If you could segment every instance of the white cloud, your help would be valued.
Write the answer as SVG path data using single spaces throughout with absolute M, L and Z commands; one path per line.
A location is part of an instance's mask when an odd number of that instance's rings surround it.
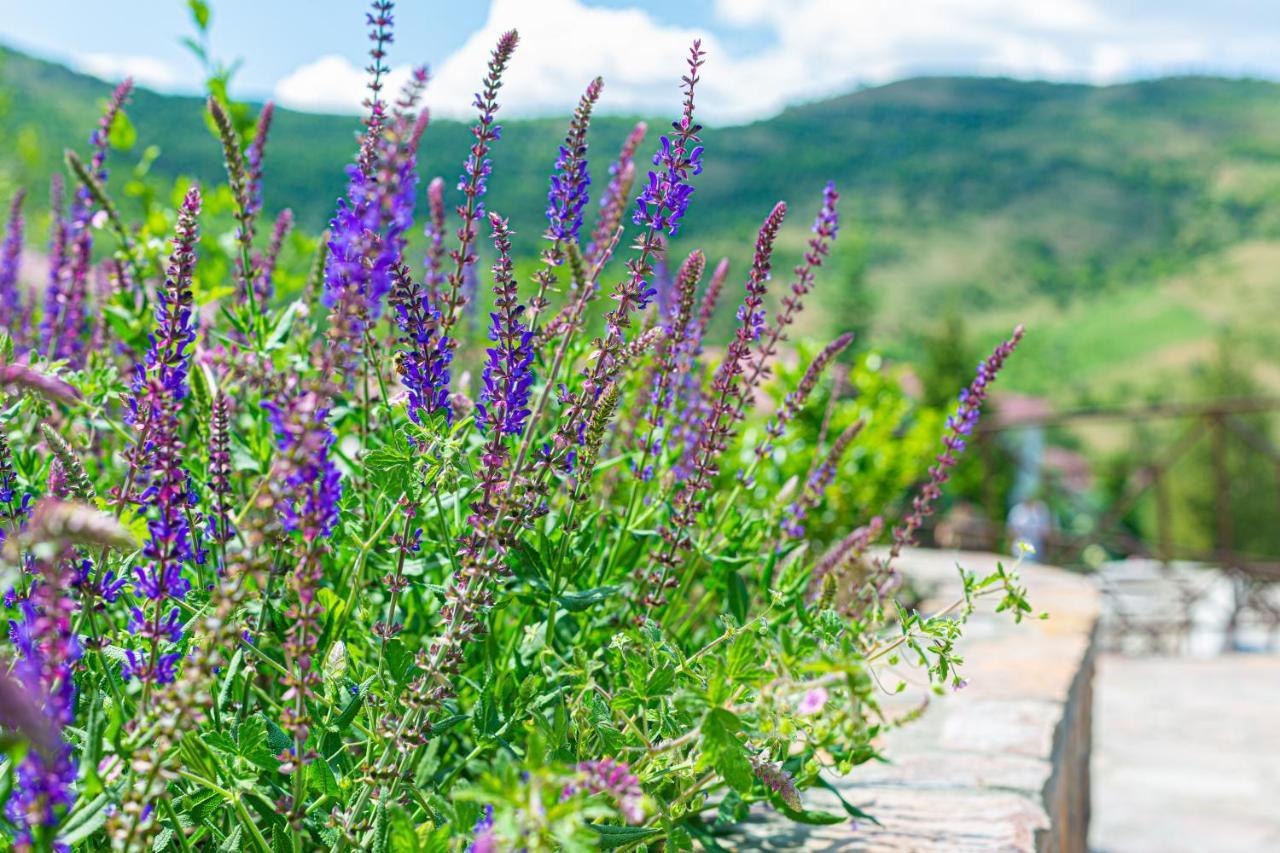
M 116 82 L 131 76 L 137 84 L 155 89 L 169 89 L 181 81 L 180 75 L 176 69 L 163 60 L 155 57 L 101 53 L 80 54 L 75 58 L 74 63 L 78 70 L 111 82 Z
M 274 94 L 277 102 L 284 106 L 304 111 L 348 113 L 360 111 L 367 94 L 368 73 L 340 55 L 327 55 L 296 69 L 277 83 Z M 397 91 L 408 79 L 408 68 L 396 68 L 387 76 L 388 91 Z
M 562 113 L 571 108 L 589 81 L 599 74 L 605 78 L 605 107 L 615 112 L 650 112 L 679 106 L 678 86 L 684 57 L 692 40 L 700 35 L 696 31 L 661 25 L 641 9 L 610 9 L 587 7 L 577 0 L 493 0 L 486 23 L 438 67 L 434 68 L 426 99 L 434 114 L 455 117 L 474 116 L 473 100 L 485 71 L 489 54 L 501 33 L 513 28 L 519 31 L 520 43 L 504 77 L 502 99 L 504 114 Z M 350 112 L 359 110 L 365 94 L 366 71 L 341 56 L 326 56 L 297 69 L 277 84 L 274 95 L 281 104 L 301 109 Z M 407 68 L 398 68 L 392 73 L 391 91 L 405 78 Z M 704 46 L 714 45 L 714 38 L 704 38 Z
M 715 0 L 714 30 L 753 28 L 767 35 L 767 44 L 746 55 L 730 55 L 715 33 L 662 23 L 640 7 L 603 9 L 577 0 L 493 0 L 485 24 L 435 69 L 426 100 L 436 114 L 468 118 L 490 51 L 501 32 L 516 27 L 522 39 L 505 77 L 502 98 L 504 115 L 566 113 L 590 79 L 601 74 L 606 82 L 600 110 L 649 114 L 674 114 L 680 106 L 679 84 L 689 43 L 699 36 L 708 55 L 699 92 L 699 114 L 717 123 L 751 120 L 773 114 L 788 104 L 847 91 L 856 84 L 881 83 L 920 73 L 972 73 L 1112 82 L 1139 74 L 1186 70 L 1213 59 L 1213 41 L 1177 17 L 1123 16 L 1101 0 Z M 295 70 L 278 84 L 275 95 L 282 104 L 303 109 L 358 112 L 367 75 L 358 64 L 338 56 L 325 56 Z M 393 87 L 405 78 L 407 68 L 392 74 Z

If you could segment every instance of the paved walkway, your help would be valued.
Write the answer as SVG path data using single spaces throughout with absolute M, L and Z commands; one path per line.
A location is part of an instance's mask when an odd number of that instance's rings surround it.
M 1131 658 L 1108 655 L 1100 658 L 1095 684 L 1095 697 L 1091 847 L 1099 853 L 1280 851 L 1280 655 L 1232 655 L 1208 659 L 1155 657 Z

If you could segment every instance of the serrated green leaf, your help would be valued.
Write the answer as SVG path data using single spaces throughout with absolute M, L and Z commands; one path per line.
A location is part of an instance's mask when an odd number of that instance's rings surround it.
M 715 708 L 708 712 L 702 727 L 702 747 L 709 764 L 721 775 L 730 787 L 742 794 L 749 793 L 754 783 L 754 774 L 744 747 L 737 737 L 741 724 L 735 715 L 723 708 Z
M 278 764 L 268 742 L 266 718 L 261 714 L 253 714 L 241 724 L 237 733 L 237 751 L 239 755 L 262 769 L 270 771 L 278 768 Z

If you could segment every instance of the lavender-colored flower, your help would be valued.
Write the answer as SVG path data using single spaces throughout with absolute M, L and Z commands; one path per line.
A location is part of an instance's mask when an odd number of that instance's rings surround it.
M 10 205 L 7 227 L 3 242 L 0 246 L 0 325 L 7 329 L 11 337 L 20 337 L 19 321 L 23 311 L 22 298 L 18 282 L 24 227 L 21 209 L 25 196 L 25 190 L 20 189 L 14 195 Z
M 773 246 L 786 211 L 786 204 L 779 202 L 767 217 L 758 234 L 753 262 L 746 286 L 746 294 L 738 313 L 740 325 L 711 384 L 714 401 L 703 423 L 690 477 L 675 494 L 670 520 L 658 529 L 664 544 L 650 564 L 637 566 L 632 597 L 647 610 L 666 601 L 665 591 L 678 582 L 671 571 L 683 562 L 683 554 L 691 547 L 694 524 L 703 507 L 703 500 L 719 472 L 718 461 L 743 414 L 737 403 L 741 395 L 739 384 L 749 361 L 750 353 L 764 326 L 764 299 L 770 274 Z
M 603 89 L 603 79 L 598 77 L 590 83 L 575 109 L 567 134 L 559 149 L 559 153 L 550 182 L 546 214 L 549 220 L 548 237 L 555 241 L 577 242 L 583 222 L 583 211 L 588 201 L 588 190 L 591 182 L 586 159 L 587 147 L 587 133 L 591 112 Z
M 338 200 L 336 213 L 329 226 L 328 253 L 326 259 L 324 304 L 331 309 L 337 305 L 344 290 L 355 289 L 363 300 L 365 317 L 375 320 L 381 315 L 382 303 L 391 289 L 393 269 L 402 261 L 408 232 L 412 228 L 417 181 L 416 158 L 418 143 L 425 127 L 426 115 L 417 118 L 405 111 L 387 117 L 385 102 L 381 99 L 382 77 L 389 71 L 384 63 L 387 45 L 392 42 L 392 2 L 375 0 L 367 17 L 372 42 L 368 107 L 369 113 L 356 162 L 347 168 L 349 182 L 345 197 Z M 412 74 L 413 81 L 425 86 L 427 70 L 418 67 Z
M 893 544 L 886 564 L 898 556 L 902 548 L 914 542 L 914 536 L 932 510 L 934 502 L 941 496 L 941 488 L 949 479 L 951 470 L 957 462 L 957 457 L 965 450 L 968 439 L 977 423 L 991 384 L 1024 335 L 1024 328 L 1020 325 L 1015 328 L 1012 337 L 998 345 L 989 357 L 979 363 L 975 378 L 969 386 L 960 393 L 957 408 L 948 419 L 942 441 L 944 449 L 929 470 L 927 481 L 913 500 L 911 513 L 893 531 Z
M 16 784 L 4 811 L 15 828 L 13 840 L 16 849 L 68 849 L 55 840 L 56 828 L 75 802 L 76 760 L 72 746 L 64 740 L 64 730 L 75 722 L 76 687 L 74 673 L 82 651 L 72 626 L 76 603 L 62 592 L 72 586 L 72 553 L 65 547 L 58 556 L 37 562 L 38 578 L 29 597 L 19 604 L 21 619 L 9 621 L 9 633 L 19 655 L 12 671 L 28 696 L 35 698 L 43 709 L 49 729 L 48 742 L 35 744 L 16 766 Z
M 427 193 L 429 217 L 424 229 L 424 234 L 428 240 L 428 248 L 424 263 L 424 283 L 429 307 L 439 311 L 441 292 L 445 277 L 443 264 L 445 256 L 444 243 L 446 228 L 446 209 L 443 195 L 444 189 L 444 179 L 436 176 L 428 185 Z
M 268 411 L 277 439 L 279 465 L 275 479 L 285 498 L 280 508 L 285 531 L 301 533 L 303 540 L 309 543 L 328 537 L 337 523 L 342 490 L 341 475 L 328 455 L 335 437 L 327 422 L 328 412 L 321 397 L 313 391 L 290 396 L 287 400 L 264 402 L 263 407 Z
M 486 805 L 480 818 L 478 818 L 472 830 L 472 842 L 467 849 L 467 853 L 498 853 L 499 849 L 494 829 L 493 805 Z
M 489 338 L 495 345 L 487 349 L 487 359 L 482 375 L 483 387 L 477 407 L 480 423 L 483 429 L 510 436 L 521 435 L 531 412 L 529 407 L 533 375 L 531 367 L 533 358 L 532 333 L 521 319 L 524 308 L 520 303 L 511 257 L 510 231 L 505 220 L 491 212 L 489 217 L 499 258 L 493 264 L 495 309 L 491 316 Z
M 497 97 L 503 73 L 518 43 L 518 32 L 512 30 L 502 34 L 492 52 L 481 92 L 476 94 L 474 104 L 480 114 L 472 131 L 475 140 L 464 163 L 462 176 L 457 186 L 463 195 L 463 202 L 456 208 L 461 221 L 457 234 L 459 245 L 448 253 L 454 264 L 446 279 L 446 285 L 440 307 L 444 331 L 448 332 L 458 319 L 461 309 L 466 303 L 462 288 L 466 268 L 477 263 L 474 248 L 478 238 L 478 224 L 484 213 L 483 199 L 487 189 L 487 180 L 492 168 L 488 155 L 491 147 L 501 136 L 501 126 L 495 122 L 499 107 Z
M 778 765 L 763 759 L 752 757 L 751 762 L 753 770 L 756 776 L 766 787 L 780 798 L 788 807 L 798 810 L 802 808 L 802 803 L 793 778 L 785 769 Z
M 32 494 L 24 492 L 20 493 L 16 472 L 13 465 L 12 454 L 3 422 L 0 422 L 0 523 L 0 543 L 5 542 L 9 536 L 15 534 L 30 515 Z
M 54 174 L 50 182 L 50 215 L 51 221 L 48 254 L 49 271 L 44 293 L 43 313 L 39 330 L 41 341 L 55 341 L 60 327 L 61 308 L 64 296 L 62 292 L 68 261 L 69 224 L 64 212 L 64 184 L 60 175 Z
M 648 172 L 648 182 L 637 200 L 633 221 L 651 231 L 667 231 L 672 237 L 678 233 L 681 221 L 688 208 L 693 190 L 689 179 L 701 173 L 703 148 L 698 137 L 701 127 L 693 122 L 694 88 L 699 79 L 698 70 L 705 60 L 700 40 L 695 40 L 690 51 L 689 74 L 685 79 L 686 96 L 682 118 L 672 124 L 674 134 L 660 137 L 659 149 L 651 162 L 661 170 Z
M 813 288 L 817 271 L 830 251 L 830 245 L 838 230 L 838 216 L 836 207 L 839 197 L 832 184 L 828 183 L 824 191 L 824 200 L 812 229 L 814 236 L 810 238 L 803 262 L 795 268 L 793 281 L 768 332 L 763 337 L 746 372 L 738 405 L 740 410 L 746 410 L 754 391 L 769 374 L 771 360 L 776 356 L 779 344 L 786 339 L 786 331 L 803 308 L 803 299 Z
M 816 687 L 805 692 L 796 708 L 797 715 L 810 716 L 822 711 L 829 699 L 829 692 L 824 687 Z
M 834 480 L 841 460 L 850 445 L 863 428 L 863 421 L 858 420 L 847 428 L 839 435 L 822 461 L 810 473 L 799 497 L 785 508 L 782 529 L 785 536 L 792 539 L 798 539 L 804 536 L 805 530 L 803 522 L 809 512 L 818 505 L 825 491 Z
M 694 366 L 694 344 L 689 335 L 696 289 L 705 268 L 705 256 L 699 251 L 694 251 L 682 264 L 676 276 L 676 297 L 663 328 L 647 383 L 650 391 L 643 401 L 644 407 L 643 418 L 650 424 L 645 446 L 641 448 L 645 455 L 656 457 L 661 451 L 662 439 L 655 437 L 656 431 L 666 426 L 668 413 L 674 398 L 673 390 L 676 382 L 687 376 Z M 652 473 L 652 466 L 645 466 L 637 470 L 633 469 L 639 479 L 648 480 Z
M 285 530 L 301 537 L 295 553 L 296 564 L 286 577 L 294 598 L 285 614 L 287 622 L 285 649 L 288 666 L 280 681 L 288 689 L 282 698 L 287 702 L 281 723 L 292 735 L 295 745 L 294 759 L 305 766 L 315 755 L 302 750 L 311 730 L 308 703 L 322 677 L 312 662 L 318 649 L 324 610 L 317 596 L 323 576 L 323 541 L 329 537 L 338 522 L 342 492 L 341 474 L 328 456 L 335 436 L 327 423 L 326 401 L 316 391 L 301 391 L 281 400 L 264 403 L 277 436 L 278 451 L 272 475 L 272 484 Z
M 209 433 L 209 449 L 208 486 L 211 497 L 212 512 L 209 517 L 209 535 L 214 541 L 227 543 L 234 534 L 231 518 L 230 497 L 232 493 L 231 472 L 229 401 L 224 393 L 219 389 L 212 403 Z
M 578 776 L 562 789 L 561 800 L 567 800 L 581 792 L 591 795 L 602 794 L 611 800 L 629 825 L 638 825 L 644 822 L 645 814 L 643 805 L 644 793 L 635 774 L 631 773 L 628 764 L 609 758 L 580 762 L 577 766 Z
M 191 288 L 198 234 L 196 219 L 201 205 L 199 189 L 192 186 L 181 207 L 165 282 L 156 297 L 156 326 L 144 364 L 139 366 L 130 403 L 132 422 L 140 432 L 134 461 L 146 475 L 140 501 L 150 509 L 149 536 L 142 553 L 144 562 L 135 567 L 134 594 L 152 604 L 148 614 L 141 605 L 131 609 L 130 630 L 145 648 L 127 650 L 124 674 L 156 685 L 172 682 L 180 655 L 179 651 L 160 652 L 164 641 L 175 647 L 181 640 L 180 611 L 177 606 L 164 610 L 169 597 L 183 601 L 192 584 L 182 573 L 186 564 L 202 560 L 191 525 L 195 501 L 185 464 L 185 446 L 181 439 L 179 414 L 188 391 L 187 379 L 191 357 L 188 349 L 195 339 Z
M 396 311 L 396 321 L 401 333 L 398 338 L 397 369 L 408 394 L 407 411 L 412 422 L 421 424 L 424 418 L 441 411 L 450 423 L 452 419 L 449 391 L 449 369 L 453 351 L 441 329 L 439 312 L 431 307 L 427 291 L 414 280 L 405 266 L 401 264 L 394 270 L 390 302 Z
M 639 121 L 625 139 L 617 159 L 609 168 L 610 180 L 601 198 L 599 215 L 591 236 L 591 240 L 584 254 L 584 260 L 587 266 L 593 266 L 599 261 L 602 254 L 612 241 L 622 219 L 635 176 L 634 154 L 647 132 L 647 124 Z
M 291 209 L 285 208 L 276 218 L 267 252 L 256 259 L 254 281 L 255 297 L 261 305 L 267 304 L 274 295 L 274 277 L 283 244 L 294 226 L 294 216 Z
M 86 186 L 80 186 L 74 197 L 66 227 L 65 263 L 58 268 L 58 284 L 48 296 L 45 320 L 50 332 L 44 337 L 49 355 L 56 358 L 64 358 L 77 365 L 81 363 L 88 325 L 87 307 L 88 275 L 92 260 L 92 227 L 96 205 L 92 194 Z M 99 184 L 105 185 L 108 177 L 105 165 L 111 127 L 132 90 L 132 80 L 126 79 L 114 91 L 100 120 L 88 139 L 93 151 L 86 169 Z
M 246 212 L 250 215 L 255 215 L 261 211 L 263 204 L 263 194 L 262 185 L 264 152 L 274 114 L 274 104 L 268 100 L 263 106 L 256 124 L 254 136 L 245 153 L 245 168 L 247 203 Z
M 771 441 L 781 437 L 787 425 L 803 409 L 822 375 L 830 363 L 853 342 L 853 333 L 845 333 L 822 350 L 812 361 L 795 390 L 786 395 L 778 412 L 766 425 L 766 432 L 769 438 L 760 442 L 755 451 L 758 459 L 763 460 L 771 454 L 773 447 Z
M 16 390 L 37 395 L 51 401 L 72 405 L 79 401 L 80 395 L 76 388 L 58 377 L 34 368 L 23 362 L 0 365 L 0 387 L 11 390 Z

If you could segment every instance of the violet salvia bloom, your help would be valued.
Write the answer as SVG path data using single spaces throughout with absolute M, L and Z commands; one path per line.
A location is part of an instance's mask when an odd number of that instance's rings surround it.
M 676 299 L 666 320 L 663 337 L 658 343 L 655 357 L 648 381 L 649 391 L 646 401 L 645 416 L 651 428 L 650 434 L 666 425 L 666 415 L 672 405 L 674 385 L 694 367 L 689 333 L 697 287 L 705 268 L 705 257 L 702 252 L 694 250 L 681 265 L 676 278 Z M 655 457 L 661 449 L 657 439 L 651 439 L 653 446 L 646 449 Z
M 583 222 L 583 211 L 588 201 L 588 190 L 591 182 L 586 158 L 587 148 L 586 138 L 592 110 L 603 88 L 603 80 L 597 76 L 589 85 L 578 103 L 565 138 L 559 149 L 559 153 L 550 182 L 546 215 L 549 221 L 548 238 L 557 241 L 577 242 Z
M 577 765 L 578 777 L 562 789 L 561 800 L 567 800 L 581 792 L 591 795 L 602 794 L 610 799 L 629 825 L 638 825 L 644 822 L 645 815 L 643 804 L 644 794 L 637 776 L 631 772 L 627 763 L 608 758 L 581 762 Z
M 9 621 L 9 632 L 18 654 L 13 673 L 27 695 L 41 705 L 49 729 L 46 743 L 33 745 L 16 767 L 16 783 L 4 813 L 15 828 L 13 839 L 16 850 L 69 849 L 55 839 L 57 827 L 75 802 L 76 754 L 62 733 L 75 722 L 76 688 L 74 674 L 82 651 L 72 626 L 76 608 L 74 601 L 63 592 L 73 585 L 71 549 L 64 549 L 60 556 L 37 563 L 39 577 L 29 598 L 19 604 L 21 619 Z
M 165 282 L 156 297 L 156 327 L 144 365 L 139 366 L 131 402 L 132 421 L 139 432 L 137 453 L 133 460 L 144 470 L 146 487 L 138 499 L 149 509 L 148 538 L 142 552 L 143 560 L 134 568 L 133 594 L 151 604 L 150 614 L 143 605 L 132 608 L 130 630 L 144 648 L 127 650 L 124 674 L 156 685 L 173 681 L 180 654 L 176 649 L 162 653 L 163 642 L 175 647 L 182 639 L 179 607 L 165 608 L 169 598 L 184 600 L 192 585 L 182 572 L 188 563 L 203 561 L 191 524 L 197 503 L 185 465 L 185 446 L 181 439 L 179 414 L 188 392 L 189 348 L 195 339 L 191 288 L 198 234 L 196 219 L 202 203 L 198 187 L 191 187 L 181 207 Z
M 92 260 L 91 222 L 96 202 L 87 187 L 80 186 L 72 202 L 66 239 L 69 245 L 66 271 L 60 278 L 60 285 L 56 295 L 59 302 L 48 343 L 48 352 L 54 357 L 65 358 L 77 365 L 81 363 L 89 324 L 86 304 L 89 271 Z M 98 124 L 89 137 L 92 153 L 87 167 L 91 175 L 104 187 L 108 176 L 105 164 L 108 149 L 110 129 L 132 90 L 132 79 L 126 79 L 114 91 Z
M 296 553 L 297 563 L 286 578 L 294 597 L 288 610 L 285 650 L 289 666 L 281 681 L 287 688 L 282 724 L 293 736 L 296 750 L 300 750 L 310 734 L 310 717 L 307 705 L 321 679 L 312 662 L 318 646 L 324 611 L 317 597 L 323 576 L 323 541 L 330 536 L 340 517 L 339 503 L 343 492 L 340 473 L 328 455 L 335 437 L 327 422 L 326 400 L 316 391 L 304 391 L 273 402 L 263 403 L 278 438 L 278 452 L 273 473 L 273 484 L 285 530 L 300 536 L 301 544 Z M 315 758 L 312 753 L 298 751 L 295 757 L 303 765 Z
M 195 262 L 195 247 L 198 242 L 197 218 L 202 202 L 199 187 L 193 185 L 188 191 L 180 209 L 166 281 L 156 296 L 155 318 L 156 328 L 150 336 L 150 345 L 144 361 L 136 367 L 127 421 L 144 430 L 149 404 L 155 401 L 152 385 L 156 385 L 177 404 L 187 396 L 190 359 L 188 349 L 195 341 L 196 336 L 191 288 Z
M 822 350 L 812 361 L 795 390 L 786 395 L 778 412 L 766 425 L 767 439 L 760 442 L 755 451 L 757 458 L 762 460 L 771 454 L 773 447 L 771 442 L 783 434 L 787 425 L 803 409 L 821 377 L 830 363 L 852 343 L 854 335 L 846 332 Z
M 327 422 L 328 410 L 322 406 L 323 400 L 314 392 L 305 392 L 281 401 L 262 403 L 269 413 L 280 453 L 277 477 L 286 497 L 280 509 L 285 531 L 300 532 L 304 541 L 310 543 L 328 537 L 337 523 L 342 490 L 341 475 L 328 455 L 335 437 Z
M 256 260 L 254 281 L 255 297 L 260 305 L 268 304 L 274 294 L 274 277 L 283 244 L 294 226 L 294 216 L 291 209 L 286 208 L 279 213 L 273 226 L 271 238 L 267 252 Z
M 623 143 L 618 157 L 609 169 L 610 180 L 601 198 L 599 215 L 591 236 L 591 240 L 584 254 L 584 261 L 588 267 L 595 265 L 611 242 L 623 216 L 635 176 L 634 156 L 647 131 L 647 125 L 643 122 L 638 122 Z
M 0 324 L 9 331 L 11 337 L 20 337 L 21 330 L 19 326 L 23 311 L 22 300 L 18 280 L 24 229 L 21 207 L 25 198 L 25 190 L 19 189 L 11 201 L 4 240 L 0 247 Z
M 697 135 L 702 127 L 693 122 L 693 90 L 699 79 L 698 70 L 705 60 L 700 40 L 695 40 L 690 51 L 689 74 L 685 79 L 686 96 L 682 118 L 672 124 L 674 134 L 660 137 L 659 149 L 651 162 L 661 170 L 648 172 L 648 181 L 637 200 L 633 221 L 651 231 L 667 231 L 672 237 L 678 233 L 681 220 L 687 211 L 693 190 L 689 179 L 701 173 L 703 148 Z
M 63 298 L 62 290 L 68 264 L 67 246 L 69 235 L 69 224 L 64 214 L 64 184 L 60 175 L 54 174 L 50 183 L 50 209 L 51 221 L 48 254 L 49 273 L 45 288 L 44 306 L 39 332 L 42 341 L 55 340 L 58 331 Z
M 799 792 L 791 775 L 779 765 L 753 756 L 751 762 L 753 770 L 756 776 L 766 787 L 780 798 L 788 807 L 798 810 L 802 808 L 802 804 Z
M 428 184 L 427 193 L 429 217 L 424 229 L 424 234 L 428 240 L 428 248 L 424 263 L 424 283 L 429 306 L 438 311 L 441 291 L 445 278 L 444 269 L 444 240 L 446 228 L 446 209 L 443 195 L 444 189 L 444 178 L 436 177 Z
M 440 313 L 431 307 L 427 291 L 414 280 L 405 266 L 401 264 L 394 270 L 390 302 L 396 312 L 396 321 L 400 332 L 397 351 L 397 368 L 408 395 L 407 413 L 412 421 L 419 424 L 436 412 L 443 413 L 447 421 L 453 422 L 449 393 L 450 367 L 453 351 L 441 329 Z
M 768 332 L 764 335 L 748 369 L 741 390 L 740 409 L 744 410 L 750 402 L 752 392 L 762 383 L 769 373 L 771 360 L 776 356 L 780 342 L 786 340 L 786 330 L 803 308 L 803 300 L 814 286 L 816 273 L 829 253 L 831 244 L 838 230 L 838 216 L 836 207 L 839 197 L 832 184 L 828 182 L 823 195 L 823 204 L 816 218 L 803 262 L 795 268 L 793 281 Z
M 412 227 L 417 180 L 416 149 L 425 126 L 426 114 L 417 120 L 406 112 L 389 119 L 380 92 L 388 69 L 384 63 L 387 45 L 392 42 L 392 2 L 375 0 L 367 17 L 371 32 L 370 97 L 364 101 L 369 111 L 357 161 L 347 169 L 349 181 L 346 196 L 338 201 L 337 209 L 329 227 L 328 255 L 326 259 L 324 305 L 333 309 L 345 287 L 354 286 L 365 302 L 365 317 L 375 321 L 381 314 L 382 304 L 391 287 L 392 270 L 402 261 L 408 230 Z M 412 78 L 425 86 L 426 70 L 418 68 Z
M 750 353 L 764 326 L 764 299 L 770 274 L 773 245 L 786 212 L 786 205 L 780 201 L 767 217 L 758 234 L 753 262 L 746 286 L 746 294 L 738 313 L 740 325 L 711 383 L 712 401 L 710 411 L 700 427 L 701 435 L 694 457 L 692 472 L 673 498 L 671 516 L 658 530 L 664 544 L 650 564 L 637 566 L 632 594 L 634 600 L 646 609 L 666 603 L 665 591 L 678 582 L 671 571 L 683 562 L 683 554 L 691 547 L 693 530 L 705 497 L 719 472 L 718 461 L 743 414 L 737 403 L 741 396 L 739 384 L 748 364 Z
M 487 360 L 482 374 L 483 388 L 476 407 L 482 429 L 495 431 L 499 435 L 521 435 L 531 413 L 529 406 L 533 378 L 532 367 L 533 355 L 532 332 L 521 319 L 525 307 L 519 303 L 511 256 L 510 231 L 505 220 L 491 212 L 489 218 L 494 234 L 494 243 L 499 255 L 493 266 L 495 310 L 491 315 L 489 338 L 495 344 L 487 350 Z
M 231 472 L 229 400 L 220 389 L 212 404 L 209 434 L 209 477 L 208 486 L 211 497 L 212 512 L 209 518 L 209 535 L 214 541 L 226 543 L 234 536 L 231 518 L 230 497 L 232 493 Z
M 274 114 L 274 104 L 268 100 L 264 105 L 259 115 L 254 136 L 245 153 L 244 159 L 247 199 L 246 213 L 252 216 L 260 212 L 263 205 L 263 194 L 262 185 L 264 152 Z
M 495 120 L 499 108 L 497 95 L 505 69 L 518 43 L 518 33 L 513 29 L 502 34 L 492 52 L 482 90 L 473 101 L 480 115 L 472 131 L 475 140 L 463 165 L 463 173 L 457 187 L 465 200 L 456 208 L 461 221 L 457 234 L 458 246 L 449 252 L 454 267 L 447 276 L 444 295 L 440 307 L 445 333 L 458 321 L 460 309 L 466 302 L 462 289 L 466 268 L 476 263 L 475 246 L 478 236 L 478 224 L 484 213 L 484 197 L 492 164 L 488 157 L 491 146 L 501 137 L 501 127 Z
M 1020 324 L 1009 339 L 999 344 L 988 358 L 979 363 L 975 378 L 969 386 L 960 393 L 957 408 L 948 419 L 942 441 L 944 449 L 929 469 L 927 481 L 913 500 L 911 513 L 893 530 L 893 543 L 884 567 L 900 554 L 902 548 L 913 543 L 915 535 L 933 509 L 933 505 L 941 495 L 941 491 L 975 427 L 990 388 L 1007 359 L 1017 347 L 1026 332 Z
M 32 494 L 24 492 L 20 493 L 16 472 L 13 465 L 12 456 L 3 422 L 0 422 L 0 543 L 5 542 L 9 536 L 18 532 L 25 521 L 30 517 Z
M 839 435 L 822 461 L 810 473 L 799 497 L 784 509 L 782 527 L 784 535 L 792 539 L 800 539 L 804 534 L 805 530 L 803 522 L 809 512 L 818 505 L 825 491 L 835 479 L 840 462 L 851 443 L 860 432 L 864 424 L 860 419 L 847 428 Z
M 486 805 L 482 814 L 475 824 L 472 830 L 473 841 L 467 848 L 467 853 L 499 853 L 498 842 L 494 830 L 493 805 Z

